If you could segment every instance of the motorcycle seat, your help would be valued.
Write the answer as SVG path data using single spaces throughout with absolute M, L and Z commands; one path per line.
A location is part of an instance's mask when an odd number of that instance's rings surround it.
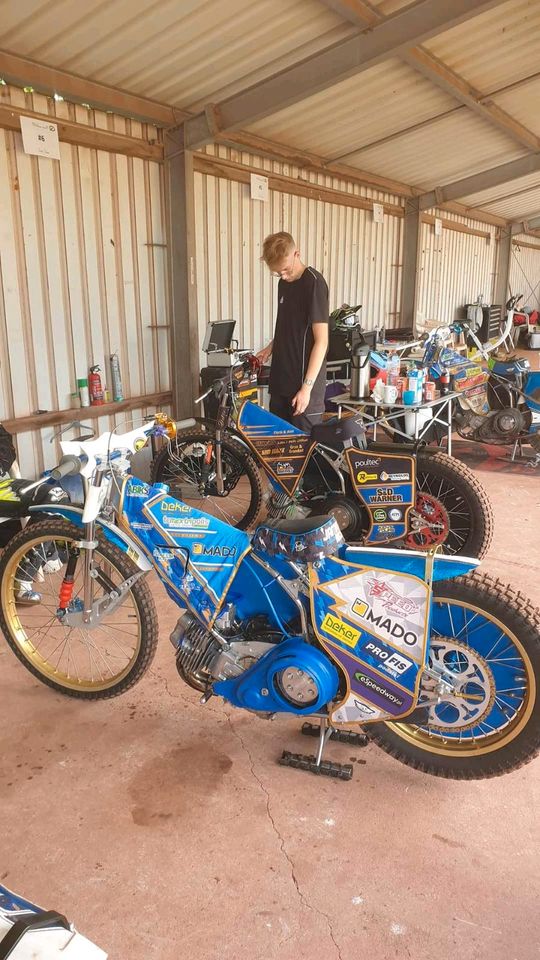
M 345 441 L 365 436 L 365 429 L 361 419 L 355 416 L 351 416 L 340 419 L 336 417 L 322 423 L 314 425 L 311 430 L 311 439 L 326 446 L 339 451 L 343 449 Z
M 335 554 L 344 541 L 343 535 L 335 518 L 326 516 L 287 519 L 259 525 L 253 535 L 252 544 L 254 551 L 291 560 L 303 562 L 312 562 Z
M 497 375 L 510 378 L 515 377 L 519 374 L 524 372 L 530 368 L 529 361 L 525 358 L 517 358 L 510 361 L 498 361 L 493 364 L 492 371 Z

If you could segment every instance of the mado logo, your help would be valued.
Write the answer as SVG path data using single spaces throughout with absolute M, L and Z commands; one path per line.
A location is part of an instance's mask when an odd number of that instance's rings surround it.
M 210 557 L 218 557 L 222 559 L 232 558 L 236 557 L 237 549 L 238 548 L 224 545 L 211 545 L 207 546 L 201 543 L 193 543 L 192 552 L 195 556 Z

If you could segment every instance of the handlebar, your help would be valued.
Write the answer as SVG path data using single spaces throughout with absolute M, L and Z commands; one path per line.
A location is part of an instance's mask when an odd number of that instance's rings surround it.
M 69 475 L 79 473 L 81 465 L 81 458 L 69 454 L 62 457 L 62 459 L 58 465 L 52 470 L 50 474 L 53 479 L 57 481 Z

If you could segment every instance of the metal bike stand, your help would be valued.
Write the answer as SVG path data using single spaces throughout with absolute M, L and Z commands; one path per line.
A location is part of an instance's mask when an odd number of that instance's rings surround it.
M 353 773 L 352 764 L 343 764 L 323 760 L 323 754 L 328 740 L 333 740 L 352 746 L 365 747 L 369 741 L 365 734 L 346 730 L 342 731 L 333 729 L 329 724 L 327 717 L 320 717 L 318 725 L 308 722 L 304 723 L 301 730 L 302 735 L 319 737 L 317 755 L 306 755 L 284 751 L 279 761 L 280 765 L 286 766 L 320 775 L 346 780 L 352 779 Z

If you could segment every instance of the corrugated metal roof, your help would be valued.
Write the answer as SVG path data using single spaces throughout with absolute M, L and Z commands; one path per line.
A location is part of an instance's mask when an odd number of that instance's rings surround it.
M 502 200 L 488 207 L 489 212 L 494 213 L 508 219 L 517 220 L 525 219 L 536 215 L 540 215 L 540 185 L 535 189 L 531 190 L 524 195 L 510 198 L 506 200 Z
M 357 158 L 349 156 L 347 163 L 363 169 L 375 170 L 382 176 L 394 177 L 413 185 L 429 188 L 471 175 L 483 169 L 510 161 L 524 155 L 526 151 L 504 134 L 499 132 L 488 123 L 472 113 L 459 111 L 423 128 L 404 135 L 397 140 L 362 151 Z
M 540 26 L 540 3 L 536 0 L 510 0 L 459 25 L 426 42 L 424 46 L 447 65 L 483 92 L 490 92 L 529 75 L 538 67 Z
M 495 213 L 493 207 L 499 202 L 508 199 L 512 196 L 520 197 L 524 198 L 530 192 L 540 185 L 540 171 L 539 171 L 511 181 L 490 189 L 472 194 L 460 199 L 460 202 L 472 207 L 485 207 Z
M 540 101 L 540 76 L 532 80 L 508 91 L 492 96 L 493 101 L 504 110 L 538 136 L 540 136 L 540 112 L 538 108 Z M 540 63 L 533 64 L 538 71 Z
M 4 49 L 68 71 L 180 107 L 196 107 L 203 101 L 220 99 L 355 32 L 355 28 L 317 0 L 250 0 L 182 0 L 107 0 L 82 6 L 77 0 L 28 0 L 10 4 L 2 12 L 2 45 Z
M 328 158 L 337 158 L 414 124 L 454 109 L 458 106 L 454 100 L 404 63 L 397 60 L 391 60 L 355 77 L 349 79 L 249 127 L 250 131 L 302 149 L 314 151 Z

